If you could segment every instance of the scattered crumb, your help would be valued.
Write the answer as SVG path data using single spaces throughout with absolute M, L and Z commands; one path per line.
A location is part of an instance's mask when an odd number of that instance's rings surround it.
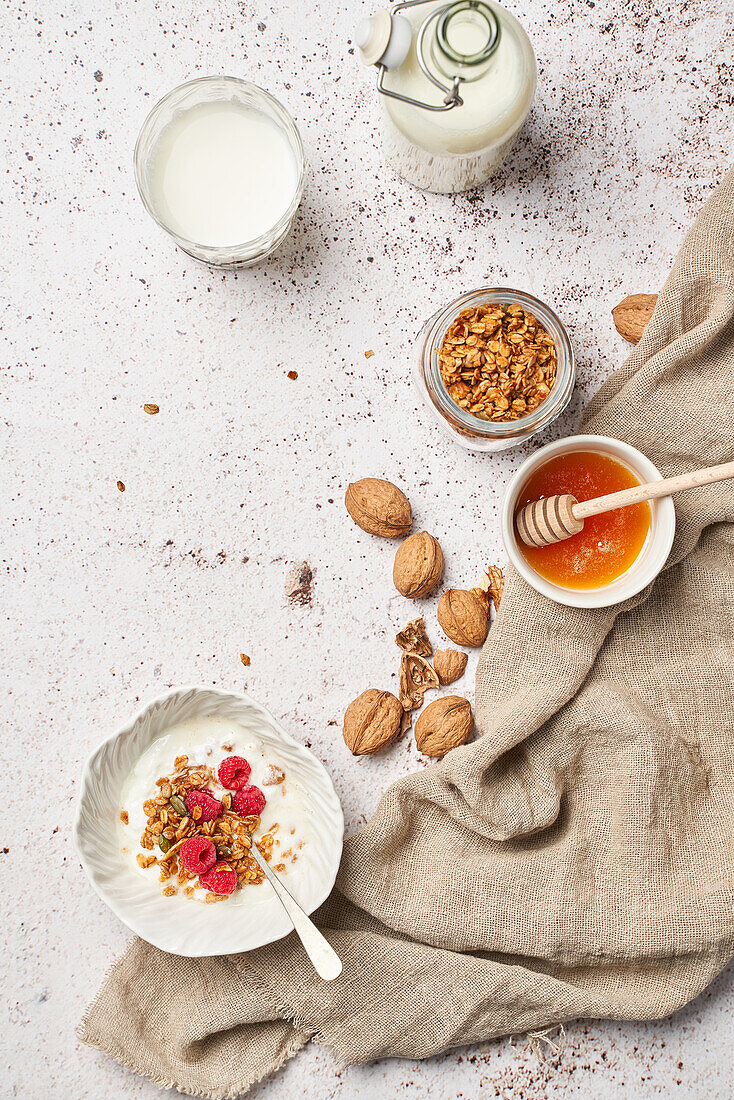
M 117 480 L 117 487 L 120 492 L 124 492 L 125 490 L 125 485 L 121 480 Z
M 120 814 L 120 819 L 122 823 L 126 825 L 129 824 L 129 816 L 127 810 L 122 810 Z
M 173 896 L 178 892 L 174 886 L 166 886 L 162 892 L 164 896 L 169 897 Z
M 250 656 L 244 653 L 240 653 L 240 659 L 243 665 L 246 667 L 250 666 L 251 662 Z
M 145 412 L 150 415 L 154 415 L 158 414 L 159 410 L 159 406 L 154 403 L 146 403 L 142 406 Z
M 368 359 L 374 356 L 374 351 L 370 349 L 371 350 L 366 350 L 364 353 L 366 359 Z
M 278 767 L 270 762 L 263 780 L 263 786 L 272 785 L 283 783 L 286 774 Z
M 295 370 L 292 370 L 288 371 L 287 376 L 290 380 L 296 380 L 298 377 L 298 372 Z

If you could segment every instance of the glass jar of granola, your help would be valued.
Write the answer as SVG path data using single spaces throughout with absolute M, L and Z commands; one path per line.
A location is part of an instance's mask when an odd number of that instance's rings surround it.
M 509 288 L 481 288 L 462 295 L 437 311 L 424 325 L 415 342 L 414 379 L 440 427 L 458 444 L 475 451 L 496 451 L 510 448 L 542 431 L 560 415 L 569 403 L 575 381 L 575 359 L 567 331 L 555 313 L 546 305 L 529 294 Z

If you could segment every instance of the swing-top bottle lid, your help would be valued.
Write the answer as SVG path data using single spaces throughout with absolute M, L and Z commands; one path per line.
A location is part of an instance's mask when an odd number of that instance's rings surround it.
M 380 92 L 430 110 L 448 110 L 463 104 L 459 91 L 460 84 L 482 79 L 501 39 L 499 21 L 491 6 L 482 0 L 455 0 L 433 7 L 417 29 L 415 47 L 418 63 L 428 81 L 444 93 L 443 105 L 438 106 L 389 92 L 383 82 L 384 73 L 399 69 L 407 57 L 412 45 L 414 29 L 410 21 L 399 12 L 408 8 L 416 8 L 433 0 L 404 0 L 391 10 L 379 9 L 371 16 L 361 21 L 355 32 L 355 41 L 364 64 L 377 66 L 380 71 L 378 86 Z

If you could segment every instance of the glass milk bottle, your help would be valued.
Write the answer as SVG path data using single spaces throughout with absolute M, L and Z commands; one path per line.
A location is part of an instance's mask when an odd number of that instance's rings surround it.
M 391 10 L 381 9 L 360 23 L 354 37 L 364 64 L 377 66 L 382 115 L 381 126 L 385 159 L 405 180 L 427 191 L 450 193 L 463 191 L 482 185 L 497 171 L 507 157 L 533 102 L 538 68 L 529 38 L 517 19 L 498 4 L 475 0 L 456 0 L 447 4 L 437 0 L 411 0 L 396 4 Z

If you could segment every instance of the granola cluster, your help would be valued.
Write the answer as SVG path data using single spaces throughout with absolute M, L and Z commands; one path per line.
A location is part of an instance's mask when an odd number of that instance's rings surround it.
M 512 421 L 527 416 L 546 400 L 556 380 L 557 354 L 553 339 L 536 318 L 518 305 L 485 304 L 462 310 L 447 331 L 438 353 L 441 376 L 451 398 L 462 409 L 484 421 Z
M 252 835 L 260 826 L 260 817 L 256 815 L 240 816 L 232 809 L 234 793 L 228 792 L 207 801 L 221 807 L 221 813 L 209 820 L 203 820 L 207 815 L 198 804 L 189 812 L 185 801 L 190 792 L 207 791 L 216 778 L 212 769 L 205 765 L 191 765 L 186 754 L 175 758 L 173 774 L 156 779 L 157 793 L 142 804 L 148 821 L 140 839 L 140 846 L 152 855 L 137 854 L 137 863 L 144 869 L 157 863 L 160 882 L 166 884 L 162 892 L 166 896 L 174 896 L 180 886 L 187 897 L 193 897 L 197 889 L 204 889 L 197 874 L 185 868 L 178 857 L 181 849 L 190 838 L 204 837 L 215 845 L 217 861 L 226 862 L 236 873 L 239 886 L 259 884 L 265 876 L 249 853 Z M 276 823 L 255 843 L 267 862 L 272 860 L 274 837 L 279 827 Z M 226 895 L 208 891 L 204 898 L 209 903 L 222 900 Z M 123 810 L 121 818 L 125 824 L 129 814 Z

